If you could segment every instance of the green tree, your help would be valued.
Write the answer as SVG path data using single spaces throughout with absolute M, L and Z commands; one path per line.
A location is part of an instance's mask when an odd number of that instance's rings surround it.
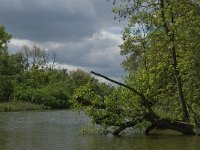
M 199 49 L 200 21 L 199 8 L 199 1 L 177 0 L 136 0 L 134 1 L 126 0 L 119 1 L 114 1 L 114 8 L 115 18 L 121 20 L 128 20 L 128 24 L 122 34 L 124 42 L 121 46 L 121 54 L 127 57 L 122 63 L 128 74 L 125 80 L 126 85 L 115 82 L 120 85 L 131 91 L 131 93 L 124 89 L 117 89 L 121 92 L 116 92 L 113 104 L 109 106 L 106 105 L 108 100 L 112 100 L 112 94 L 102 98 L 96 91 L 97 96 L 88 96 L 89 101 L 96 102 L 98 104 L 88 103 L 81 103 L 79 98 L 74 101 L 80 103 L 79 107 L 87 107 L 86 112 L 90 112 L 89 115 L 94 118 L 94 122 L 103 125 L 112 126 L 116 129 L 112 133 L 117 134 L 128 127 L 132 127 L 141 123 L 146 127 L 145 132 L 149 133 L 153 128 L 158 127 L 173 129 L 181 132 L 185 134 L 194 134 L 193 126 L 176 120 L 182 120 L 187 122 L 199 124 L 199 120 L 190 116 L 200 115 L 196 110 L 198 104 L 197 100 L 199 87 L 199 82 L 195 76 L 200 73 L 198 69 Z M 109 107 L 114 110 L 117 104 L 119 111 L 113 111 L 115 120 L 103 116 L 110 113 L 104 111 Z M 93 90 L 89 89 L 87 92 L 80 92 L 82 96 L 92 94 Z M 131 110 L 121 117 L 120 113 L 125 114 L 126 110 Z M 98 103 L 104 106 L 99 109 Z M 101 118 L 100 121 L 95 121 L 95 118 Z M 112 123 L 106 121 L 110 119 Z M 126 94 L 131 97 L 125 97 Z M 124 95 L 125 99 L 120 95 Z M 110 79 L 108 78 L 104 76 L 105 79 Z M 127 104 L 123 102 L 126 100 Z M 191 85 L 193 89 L 190 89 Z M 85 102 L 84 98 L 82 101 Z
M 179 1 L 173 0 L 145 1 L 138 0 L 133 2 L 127 1 L 122 2 L 121 7 L 114 9 L 114 12 L 119 14 L 119 17 L 128 17 L 129 23 L 128 27 L 124 30 L 124 44 L 121 46 L 122 50 L 122 54 L 128 55 L 128 59 L 124 61 L 125 66 L 131 67 L 130 63 L 134 63 L 141 69 L 142 64 L 147 73 L 147 80 L 149 80 L 149 70 L 155 67 L 159 74 L 164 74 L 162 80 L 167 78 L 169 75 L 168 83 L 172 82 L 178 89 L 174 91 L 179 98 L 182 111 L 183 115 L 183 120 L 189 120 L 189 114 L 185 97 L 186 93 L 184 93 L 183 88 L 183 79 L 181 64 L 189 62 L 183 58 L 188 58 L 188 52 L 193 53 L 195 44 L 198 44 L 199 32 L 199 28 L 196 28 L 200 25 L 199 18 L 199 6 L 198 1 L 193 1 L 183 0 Z M 156 67 L 159 67 L 163 70 L 162 73 L 160 69 Z M 169 90 L 164 89 L 165 92 Z M 196 38 L 192 38 L 193 35 Z
M 4 27 L 2 26 L 0 26 L 0 74 L 5 74 L 7 73 L 6 68 L 8 64 L 9 55 L 8 52 L 7 48 L 7 44 L 11 37 L 11 35 L 6 32 Z
M 13 89 L 11 77 L 9 76 L 11 73 L 7 68 L 9 67 L 10 63 L 10 57 L 8 53 L 7 46 L 7 44 L 11 37 L 11 35 L 6 32 L 4 27 L 2 26 L 0 26 L 0 79 L 1 83 L 0 88 L 0 101 L 5 101 L 9 100 L 10 97 L 12 93 Z

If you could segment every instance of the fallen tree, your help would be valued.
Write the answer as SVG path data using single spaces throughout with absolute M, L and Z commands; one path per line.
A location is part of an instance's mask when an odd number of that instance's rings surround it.
M 151 123 L 151 125 L 146 128 L 145 133 L 145 134 L 149 134 L 153 129 L 158 128 L 167 129 L 171 129 L 180 132 L 184 134 L 190 135 L 194 135 L 195 133 L 194 129 L 194 125 L 189 124 L 189 123 L 165 118 L 161 118 L 153 111 L 152 106 L 151 100 L 147 98 L 141 93 L 134 88 L 119 82 L 109 78 L 101 74 L 91 71 L 91 73 L 95 75 L 103 78 L 109 81 L 124 87 L 131 91 L 135 94 L 139 96 L 141 99 L 141 105 L 145 107 L 148 111 L 144 113 L 144 115 L 138 119 L 126 122 L 116 125 L 114 125 L 118 127 L 116 129 L 113 133 L 113 135 L 118 135 L 124 130 L 128 128 L 133 127 L 139 123 L 145 120 Z M 106 106 L 102 107 L 100 108 L 106 108 L 104 107 Z M 101 118 L 104 119 L 106 118 Z M 98 123 L 100 122 L 95 122 Z M 119 112 L 120 114 L 120 111 Z

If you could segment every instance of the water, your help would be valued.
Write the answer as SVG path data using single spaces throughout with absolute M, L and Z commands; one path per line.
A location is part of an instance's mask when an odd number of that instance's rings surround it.
M 77 113 L 72 111 L 47 111 L 43 112 L 18 112 L 0 113 L 0 150 L 200 150 L 200 137 L 194 136 L 187 136 L 167 134 L 155 133 L 149 136 L 140 135 L 134 136 L 112 137 L 114 136 L 88 135 L 80 135 L 79 132 L 82 127 L 88 123 L 88 119 L 82 114 Z

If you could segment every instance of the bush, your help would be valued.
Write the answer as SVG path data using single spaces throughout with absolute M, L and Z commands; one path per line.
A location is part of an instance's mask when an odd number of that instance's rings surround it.
M 10 76 L 8 76 L 0 75 L 0 84 L 1 82 L 0 87 L 0 101 L 8 101 L 13 93 L 13 90 L 14 86 L 13 88 L 13 83 Z
M 31 102 L 37 104 L 44 104 L 42 105 L 47 106 L 54 109 L 59 109 L 68 108 L 69 106 L 68 100 L 69 98 L 68 94 L 64 92 L 65 91 L 57 88 L 48 87 L 44 87 L 46 88 L 37 89 L 29 88 L 23 90 L 19 88 L 15 95 L 15 99 L 24 101 L 29 102 Z

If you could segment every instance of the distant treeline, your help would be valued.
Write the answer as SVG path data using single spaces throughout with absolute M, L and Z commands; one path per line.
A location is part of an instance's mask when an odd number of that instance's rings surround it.
M 22 101 L 29 102 L 46 106 L 54 109 L 69 108 L 70 106 L 70 100 L 73 96 L 75 90 L 84 85 L 90 82 L 97 84 L 101 84 L 97 80 L 93 78 L 87 73 L 79 69 L 75 71 L 70 71 L 66 69 L 57 69 L 58 61 L 57 63 L 56 53 L 52 51 L 51 52 L 47 52 L 36 46 L 31 47 L 25 46 L 18 52 L 14 54 L 10 54 L 8 51 L 7 43 L 10 39 L 11 35 L 6 32 L 4 27 L 0 25 L 0 102 L 17 101 Z

